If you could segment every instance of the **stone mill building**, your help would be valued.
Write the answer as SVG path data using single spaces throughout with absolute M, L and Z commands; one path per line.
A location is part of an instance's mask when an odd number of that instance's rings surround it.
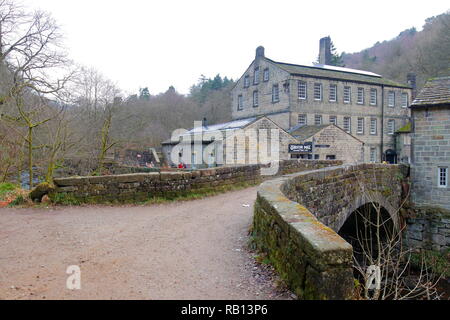
M 364 143 L 363 158 L 364 162 L 378 162 L 383 161 L 396 162 L 395 141 L 395 132 L 407 124 L 410 118 L 410 102 L 412 98 L 412 85 L 416 82 L 412 78 L 409 84 L 403 84 L 392 81 L 370 72 L 331 66 L 331 39 L 327 37 L 320 40 L 319 64 L 312 66 L 300 65 L 275 61 L 266 57 L 264 47 L 257 47 L 255 58 L 232 89 L 232 116 L 234 121 L 263 115 L 272 120 L 283 129 L 289 131 L 299 126 L 308 125 L 320 126 L 334 124 Z

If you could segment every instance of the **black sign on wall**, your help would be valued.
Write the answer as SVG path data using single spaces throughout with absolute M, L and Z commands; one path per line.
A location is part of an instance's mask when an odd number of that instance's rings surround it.
M 306 142 L 303 144 L 290 144 L 289 147 L 289 153 L 302 153 L 300 152 L 307 153 L 312 153 L 313 146 L 312 142 Z

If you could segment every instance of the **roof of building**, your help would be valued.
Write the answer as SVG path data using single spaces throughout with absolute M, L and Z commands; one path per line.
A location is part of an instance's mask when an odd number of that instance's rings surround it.
M 299 65 L 280 62 L 265 58 L 287 72 L 293 75 L 314 77 L 350 81 L 371 84 L 385 85 L 388 86 L 404 88 L 411 88 L 410 86 L 386 79 L 379 75 L 374 73 L 355 69 L 345 68 L 319 64 L 312 66 Z
M 190 135 L 193 136 L 197 133 L 201 133 L 206 134 L 221 131 L 226 131 L 239 129 L 244 128 L 259 119 L 258 117 L 253 117 L 249 118 L 236 120 L 224 123 L 216 124 L 212 125 L 200 126 L 193 128 L 178 136 L 178 139 L 175 141 L 171 139 L 165 140 L 167 141 L 162 142 L 163 145 L 178 144 L 181 137 Z M 205 141 L 202 134 L 201 140 Z
M 361 143 L 364 144 L 364 142 L 351 134 L 347 132 L 340 127 L 333 124 L 328 124 L 324 125 L 299 125 L 288 130 L 288 133 L 292 135 L 295 138 L 301 141 L 307 140 L 326 128 L 332 126 L 336 127 L 344 133 L 349 135 Z
M 313 136 L 325 128 L 332 125 L 333 124 L 330 124 L 326 125 L 299 125 L 293 128 L 288 131 L 291 135 L 298 139 L 302 141 L 307 139 Z
M 441 77 L 428 80 L 424 86 L 411 105 L 412 108 L 417 107 L 425 106 L 450 105 L 450 76 L 445 77 Z

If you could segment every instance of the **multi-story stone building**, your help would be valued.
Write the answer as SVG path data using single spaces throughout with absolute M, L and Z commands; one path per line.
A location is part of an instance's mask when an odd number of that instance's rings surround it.
M 412 187 L 411 193 L 412 201 L 417 205 L 421 205 L 442 207 L 450 210 L 450 183 L 449 179 L 450 161 L 450 77 L 444 77 L 442 78 L 436 78 L 428 81 L 411 106 L 412 114 L 412 163 L 411 167 Z
M 368 162 L 395 161 L 395 142 L 394 135 L 397 129 L 406 125 L 410 118 L 409 102 L 412 96 L 412 86 L 394 82 L 370 72 L 330 66 L 331 56 L 331 39 L 327 37 L 320 40 L 319 65 L 308 66 L 277 62 L 266 57 L 264 47 L 257 47 L 255 59 L 237 82 L 232 91 L 232 116 L 235 120 L 264 115 L 287 131 L 299 125 L 314 125 L 335 124 L 365 143 L 364 160 Z

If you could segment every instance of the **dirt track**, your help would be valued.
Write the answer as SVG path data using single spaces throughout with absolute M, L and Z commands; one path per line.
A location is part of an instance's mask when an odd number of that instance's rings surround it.
M 256 193 L 256 187 L 195 201 L 142 207 L 91 207 L 40 209 L 0 209 L 0 299 L 285 299 L 291 297 L 288 293 L 277 290 L 271 273 L 257 265 L 246 247 Z M 78 265 L 81 269 L 81 291 L 66 290 L 66 268 L 71 265 Z

